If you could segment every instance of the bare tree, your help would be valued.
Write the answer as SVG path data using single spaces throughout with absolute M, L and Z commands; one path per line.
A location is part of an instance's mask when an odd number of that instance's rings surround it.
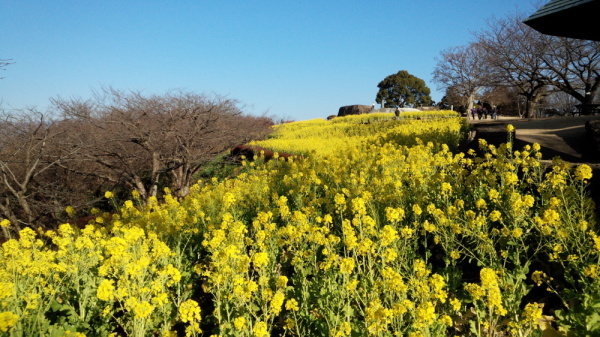
M 123 92 L 107 88 L 90 100 L 74 99 L 54 99 L 54 107 L 64 115 L 62 120 L 50 120 L 49 115 L 33 109 L 0 113 L 0 217 L 7 218 L 20 229 L 24 226 L 52 226 L 59 219 L 64 220 L 65 206 L 84 207 L 97 206 L 107 188 L 124 188 L 138 191 L 144 201 L 159 194 L 161 187 L 170 187 L 175 195 L 184 196 L 188 193 L 196 175 L 205 164 L 234 146 L 264 137 L 269 133 L 272 122 L 269 118 L 246 115 L 236 101 L 218 96 L 208 96 L 178 91 L 160 95 L 145 96 L 138 92 Z
M 585 108 L 593 103 L 594 98 L 600 89 L 600 42 L 559 37 L 555 37 L 544 35 L 541 43 L 551 46 L 539 55 L 543 60 L 550 71 L 547 78 L 550 83 L 559 89 L 571 95 L 579 101 Z
M 513 108 L 514 92 L 511 88 L 504 86 L 489 86 L 484 89 L 480 97 L 481 101 L 486 102 L 492 106 L 497 108 L 499 113 L 504 114 L 514 112 Z M 519 116 L 523 117 L 522 115 Z
M 536 106 L 542 97 L 547 94 L 550 88 L 547 76 L 548 70 L 540 54 L 546 53 L 549 46 L 542 41 L 542 35 L 528 26 L 522 23 L 523 19 L 522 15 L 518 14 L 505 19 L 491 20 L 488 29 L 476 34 L 478 41 L 483 48 L 486 62 L 491 69 L 490 84 L 497 86 L 505 86 L 512 87 L 525 98 L 525 115 L 529 118 L 536 118 Z
M 193 178 L 200 168 L 219 154 L 233 146 L 263 137 L 269 132 L 270 119 L 245 115 L 236 101 L 218 96 L 210 97 L 187 92 L 177 91 L 161 95 L 146 96 L 139 92 L 124 92 L 109 88 L 96 94 L 93 100 L 73 99 L 69 100 L 55 99 L 54 104 L 68 120 L 84 132 L 79 134 L 79 139 L 72 139 L 74 146 L 80 146 L 86 149 L 81 155 L 81 164 L 70 168 L 82 174 L 93 175 L 113 184 L 122 184 L 139 192 L 144 201 L 157 194 L 160 186 L 169 186 L 175 195 L 185 196 L 193 182 Z
M 488 77 L 485 63 L 483 57 L 483 51 L 481 47 L 478 43 L 472 43 L 466 46 L 454 47 L 445 50 L 441 52 L 441 58 L 436 58 L 437 64 L 433 73 L 435 82 L 439 84 L 439 89 L 446 89 L 451 88 L 465 98 L 467 103 L 467 109 L 471 109 L 478 94 L 485 85 Z
M 48 186 L 47 182 L 52 180 L 43 179 L 48 173 L 60 163 L 67 160 L 76 152 L 77 148 L 66 148 L 62 146 L 62 133 L 54 121 L 48 120 L 44 114 L 34 110 L 30 110 L 9 114 L 4 111 L 0 121 L 0 213 L 20 229 L 21 224 L 34 226 L 44 213 L 51 212 L 47 207 L 52 203 L 48 201 L 53 189 Z
M 468 97 L 463 96 L 454 86 L 449 86 L 451 87 L 446 88 L 445 95 L 442 99 L 445 105 L 450 105 L 462 112 L 466 112 L 468 105 Z
M 556 91 L 549 94 L 545 99 L 548 105 L 548 109 L 554 110 L 563 115 L 571 114 L 576 111 L 576 106 L 578 102 L 573 96 L 563 91 Z

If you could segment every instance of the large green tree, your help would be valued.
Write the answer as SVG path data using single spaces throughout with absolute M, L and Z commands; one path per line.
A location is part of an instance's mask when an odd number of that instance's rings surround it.
M 410 74 L 406 70 L 402 70 L 397 73 L 388 76 L 382 81 L 378 85 L 379 90 L 376 97 L 376 102 L 380 104 L 384 101 L 383 107 L 403 107 L 408 106 L 415 107 L 421 105 L 427 105 L 431 104 L 430 90 L 422 79 Z

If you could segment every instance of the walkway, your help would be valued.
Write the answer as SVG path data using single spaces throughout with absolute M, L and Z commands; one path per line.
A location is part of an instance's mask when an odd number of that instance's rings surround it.
M 474 138 L 483 138 L 495 145 L 506 141 L 506 126 L 511 123 L 516 129 L 515 149 L 520 149 L 526 144 L 538 143 L 541 147 L 543 159 L 551 159 L 555 156 L 559 156 L 567 161 L 578 163 L 584 162 L 593 163 L 600 163 L 594 147 L 588 140 L 586 135 L 585 124 L 587 120 L 600 120 L 600 116 L 580 116 L 576 117 L 561 117 L 530 119 L 523 119 L 512 117 L 501 117 L 497 120 L 468 120 L 473 126 L 476 133 Z

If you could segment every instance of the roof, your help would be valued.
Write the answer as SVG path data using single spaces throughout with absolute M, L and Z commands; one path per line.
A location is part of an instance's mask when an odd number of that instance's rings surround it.
M 542 7 L 523 22 L 543 34 L 581 39 L 600 41 L 600 0 L 552 0 Z

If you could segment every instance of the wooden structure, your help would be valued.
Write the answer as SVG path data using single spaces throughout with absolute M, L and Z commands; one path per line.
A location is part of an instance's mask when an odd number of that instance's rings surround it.
M 597 41 L 600 41 L 600 0 L 552 0 L 542 7 L 523 22 L 543 34 L 572 38 Z

